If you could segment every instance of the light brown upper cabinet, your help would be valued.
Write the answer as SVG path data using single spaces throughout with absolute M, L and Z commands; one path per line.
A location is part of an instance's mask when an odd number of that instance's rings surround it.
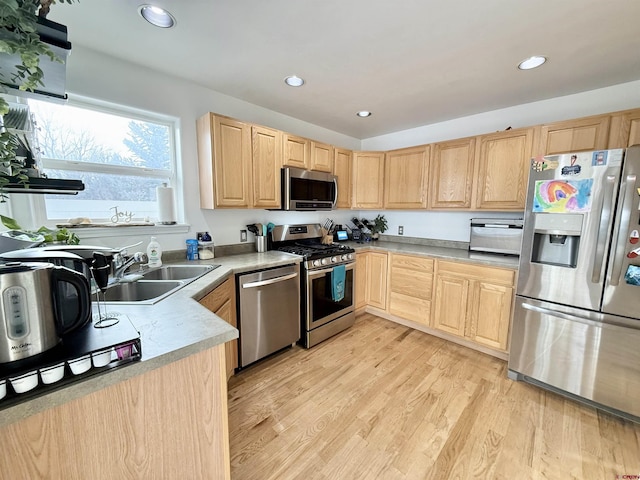
M 333 174 L 337 176 L 338 188 L 338 196 L 336 206 L 338 208 L 350 208 L 351 206 L 352 163 L 352 151 L 338 148 L 334 148 Z
M 549 155 L 582 151 L 599 150 L 607 148 L 609 136 L 610 115 L 600 115 L 543 125 L 541 125 L 539 137 L 532 156 Z
M 383 194 L 384 188 L 384 164 L 385 152 L 354 152 L 353 157 L 353 207 L 367 209 L 379 209 L 383 208 L 384 200 Z
M 310 164 L 310 141 L 304 138 L 295 136 L 286 133 L 283 135 L 284 151 L 283 166 L 289 166 L 304 169 L 308 169 Z
M 252 205 L 251 184 L 252 175 L 251 146 L 251 126 L 230 118 L 209 113 L 197 120 L 197 136 L 201 208 L 247 208 Z
M 636 109 L 617 113 L 612 116 L 608 148 L 626 148 L 630 146 L 640 144 L 640 109 Z
M 263 208 L 280 208 L 281 184 L 281 178 L 280 173 L 282 158 L 282 133 L 279 131 L 259 126 L 251 126 L 252 138 L 252 156 L 253 178 L 253 206 Z
M 532 151 L 534 132 L 534 128 L 521 129 L 505 131 L 479 137 L 479 145 L 477 149 L 477 165 L 478 171 L 475 183 L 474 208 L 500 211 L 505 210 L 524 210 L 530 162 Z
M 429 172 L 430 185 L 429 202 L 429 207 L 433 209 L 470 209 L 471 207 L 476 138 L 473 137 L 433 144 Z
M 310 156 L 310 170 L 320 171 L 332 173 L 333 169 L 334 153 L 334 147 L 331 145 L 311 141 L 310 146 L 311 155 Z
M 384 193 L 384 208 L 405 209 L 415 209 L 426 208 L 426 185 L 430 146 L 424 144 L 423 146 L 396 150 L 387 152 L 385 160 Z

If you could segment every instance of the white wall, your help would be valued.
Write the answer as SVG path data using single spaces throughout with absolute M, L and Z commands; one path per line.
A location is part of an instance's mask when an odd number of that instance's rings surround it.
M 84 96 L 172 116 L 179 118 L 179 142 L 184 190 L 178 189 L 178 197 L 183 199 L 186 215 L 185 221 L 191 225 L 191 232 L 167 234 L 159 238 L 165 250 L 182 249 L 186 238 L 194 238 L 197 231 L 209 231 L 218 245 L 239 244 L 239 231 L 249 223 L 262 222 L 284 223 L 323 222 L 328 215 L 338 223 L 344 223 L 355 215 L 372 219 L 379 212 L 367 211 L 337 211 L 329 213 L 272 212 L 264 210 L 201 210 L 199 206 L 198 177 L 195 122 L 198 117 L 209 111 L 268 126 L 353 150 L 385 150 L 502 130 L 510 126 L 514 128 L 640 106 L 640 81 L 564 97 L 489 112 L 367 139 L 361 141 L 233 98 L 188 82 L 110 57 L 79 46 L 75 46 L 68 63 L 67 88 L 70 95 Z M 386 234 L 397 234 L 397 227 L 402 224 L 405 236 L 464 241 L 469 239 L 468 225 L 470 219 L 479 213 L 459 212 L 448 213 L 432 212 L 385 211 L 391 229 Z M 139 235 L 108 239 L 107 244 L 115 246 L 128 244 L 141 239 Z M 519 216 L 483 212 L 481 216 Z

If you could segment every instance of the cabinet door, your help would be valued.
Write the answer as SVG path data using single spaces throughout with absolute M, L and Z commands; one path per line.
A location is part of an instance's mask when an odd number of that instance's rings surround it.
M 472 184 L 475 155 L 475 137 L 453 141 L 437 143 L 432 146 L 432 155 L 429 175 L 430 181 L 430 208 L 437 209 L 443 208 L 450 209 L 471 209 Z
M 337 208 L 351 208 L 352 159 L 352 151 L 338 148 L 335 148 L 334 155 L 333 174 L 337 176 L 338 188 L 338 197 L 336 205 Z
M 383 208 L 384 198 L 383 199 L 384 179 L 384 152 L 354 152 L 353 159 L 353 197 L 354 207 L 368 209 L 379 209 Z
M 474 342 L 496 349 L 506 351 L 509 331 L 510 317 L 514 291 L 513 287 L 477 280 L 473 284 L 473 300 L 470 305 L 468 336 Z
M 253 176 L 253 206 L 263 208 L 280 208 L 281 184 L 281 177 L 280 173 L 282 158 L 282 136 L 281 132 L 264 127 L 256 126 L 252 126 L 252 154 Z
M 617 148 L 626 148 L 633 145 L 640 145 L 640 109 L 616 113 L 612 117 L 608 148 L 612 149 Z
M 311 141 L 310 145 L 311 151 L 310 159 L 311 161 L 310 169 L 313 170 L 331 173 L 333 170 L 333 157 L 334 155 L 333 150 L 335 148 L 331 145 Z
M 389 262 L 389 299 L 388 310 L 391 314 L 426 325 L 430 325 L 432 289 L 433 285 L 433 260 L 428 258 L 410 256 L 406 255 L 391 254 Z
M 251 166 L 251 134 L 249 125 L 229 118 L 216 116 L 214 124 L 214 174 L 216 207 L 247 208 L 252 205 L 251 188 L 252 171 Z
M 544 125 L 540 129 L 540 139 L 537 143 L 537 151 L 534 156 L 567 153 L 579 151 L 585 151 L 606 149 L 608 143 L 610 120 L 610 116 L 606 115 L 596 116 Z
M 384 208 L 417 209 L 426 207 L 426 182 L 429 152 L 429 145 L 420 147 L 403 149 L 387 152 L 385 159 L 384 194 Z
M 225 355 L 226 365 L 227 381 L 234 373 L 236 368 L 238 368 L 238 343 L 236 339 L 225 343 Z M 232 304 L 231 300 L 228 300 L 214 313 L 228 323 L 236 327 L 235 315 L 235 311 L 232 311 Z
M 480 137 L 478 152 L 478 174 L 475 184 L 475 208 L 491 210 L 524 210 L 529 168 L 532 152 L 534 128 L 525 129 L 508 131 Z
M 367 304 L 374 307 L 384 310 L 386 309 L 387 279 L 387 265 L 388 257 L 387 253 L 375 252 L 368 252 L 367 267 L 367 280 L 366 284 L 367 290 Z
M 308 169 L 310 162 L 310 143 L 308 139 L 291 135 L 285 133 L 283 137 L 284 150 L 283 165 L 295 167 L 303 169 Z
M 468 300 L 469 296 L 469 280 L 462 277 L 449 275 L 445 272 L 438 272 L 436 275 L 435 301 L 433 322 L 433 327 L 458 336 L 464 336 L 467 313 Z
M 368 253 L 356 253 L 355 274 L 355 308 L 358 309 L 366 306 L 366 295 L 367 275 Z

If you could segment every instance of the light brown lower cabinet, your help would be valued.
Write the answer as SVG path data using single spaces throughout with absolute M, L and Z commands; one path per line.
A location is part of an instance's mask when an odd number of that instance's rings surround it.
M 224 282 L 200 300 L 201 304 L 231 325 L 237 328 L 236 309 L 236 302 L 234 277 L 231 277 Z M 235 370 L 238 366 L 238 351 L 237 340 L 233 340 L 225 343 L 227 378 L 228 379 L 234 374 Z
M 426 325 L 430 325 L 434 261 L 430 258 L 391 253 L 389 263 L 389 295 L 388 312 L 394 315 Z
M 507 351 L 509 328 L 514 289 L 515 271 L 510 269 L 436 260 L 436 267 L 434 295 L 433 327 L 447 333 L 462 337 L 489 348 Z
M 383 310 L 386 310 L 387 282 L 387 270 L 388 254 L 385 252 L 376 252 L 370 251 L 356 254 L 356 266 L 355 307 L 358 308 L 367 305 Z
M 221 344 L 41 412 L 0 429 L 0 478 L 13 479 L 158 479 L 197 478 L 230 479 L 229 436 L 224 346 Z

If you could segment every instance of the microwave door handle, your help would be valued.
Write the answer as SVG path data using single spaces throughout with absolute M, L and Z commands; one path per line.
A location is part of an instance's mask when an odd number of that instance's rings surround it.
M 333 179 L 334 187 L 334 193 L 333 206 L 335 207 L 337 204 L 338 195 L 338 191 L 337 178 L 335 178 Z
M 610 280 L 610 285 L 615 286 L 619 285 L 620 278 L 622 274 L 622 267 L 624 260 L 626 243 L 626 237 L 630 220 L 634 194 L 634 187 L 636 180 L 636 175 L 632 174 L 626 176 L 625 180 L 621 185 L 620 190 L 621 192 L 620 196 L 623 200 L 619 208 L 621 214 L 620 219 L 613 237 L 616 239 L 613 262 Z
M 614 187 L 616 179 L 614 175 L 607 175 L 605 181 L 603 199 L 600 209 L 599 216 L 601 218 L 596 240 L 596 249 L 593 264 L 593 268 L 591 281 L 594 283 L 599 283 L 601 279 L 604 260 L 606 241 L 606 237 L 609 225 L 611 221 Z

